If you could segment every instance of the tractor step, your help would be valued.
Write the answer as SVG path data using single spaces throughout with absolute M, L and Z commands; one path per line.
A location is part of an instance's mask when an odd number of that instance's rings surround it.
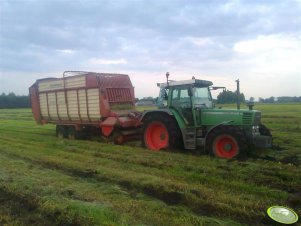
M 191 128 L 184 130 L 184 141 L 185 149 L 189 149 L 192 150 L 196 149 L 196 129 L 194 128 L 189 129 Z

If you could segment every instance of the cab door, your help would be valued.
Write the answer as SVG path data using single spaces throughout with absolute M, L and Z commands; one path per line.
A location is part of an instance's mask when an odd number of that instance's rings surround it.
M 187 127 L 193 126 L 195 125 L 194 120 L 192 101 L 192 90 L 190 86 L 179 86 L 177 87 L 173 87 L 171 94 L 171 102 L 170 106 L 176 110 L 183 119 Z

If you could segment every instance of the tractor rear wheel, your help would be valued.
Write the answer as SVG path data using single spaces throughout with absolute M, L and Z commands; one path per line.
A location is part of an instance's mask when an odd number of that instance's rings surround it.
M 206 143 L 206 150 L 213 155 L 219 158 L 223 158 L 230 159 L 244 156 L 244 155 L 247 151 L 247 144 L 246 139 L 244 135 L 241 130 L 235 127 L 225 126 L 220 127 L 215 129 L 210 133 Z
M 164 149 L 173 148 L 177 148 L 181 146 L 182 140 L 181 133 L 179 128 L 175 119 L 167 115 L 161 114 L 153 114 L 146 118 L 143 123 L 143 141 L 145 146 L 149 149 L 154 151 L 158 151 Z

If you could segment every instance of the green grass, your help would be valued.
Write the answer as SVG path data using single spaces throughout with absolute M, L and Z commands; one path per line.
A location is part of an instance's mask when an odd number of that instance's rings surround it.
M 0 224 L 15 225 L 251 225 L 267 225 L 271 223 L 266 214 L 266 209 L 272 205 L 284 205 L 295 209 L 300 217 L 301 211 L 301 137 L 300 133 L 301 105 L 283 104 L 281 105 L 259 105 L 254 107 L 262 111 L 262 120 L 272 131 L 277 150 L 256 150 L 260 158 L 249 158 L 243 161 L 214 159 L 208 156 L 182 152 L 152 152 L 133 144 L 117 146 L 95 141 L 82 141 L 60 140 L 55 137 L 55 125 L 38 126 L 34 121 L 30 109 L 0 110 Z

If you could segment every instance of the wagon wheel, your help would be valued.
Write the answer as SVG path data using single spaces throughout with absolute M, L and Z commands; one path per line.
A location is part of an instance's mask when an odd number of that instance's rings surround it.
M 67 138 L 71 140 L 79 139 L 78 138 L 78 134 L 74 127 L 72 126 L 68 128 L 67 133 Z
M 110 135 L 108 139 L 109 141 L 110 142 L 116 144 L 116 145 L 120 145 L 124 143 L 125 142 L 125 138 L 124 137 L 118 128 L 114 128 L 114 130 L 111 135 Z
M 56 128 L 56 136 L 61 139 L 66 138 L 67 138 L 67 132 L 65 127 L 60 125 L 57 125 Z

